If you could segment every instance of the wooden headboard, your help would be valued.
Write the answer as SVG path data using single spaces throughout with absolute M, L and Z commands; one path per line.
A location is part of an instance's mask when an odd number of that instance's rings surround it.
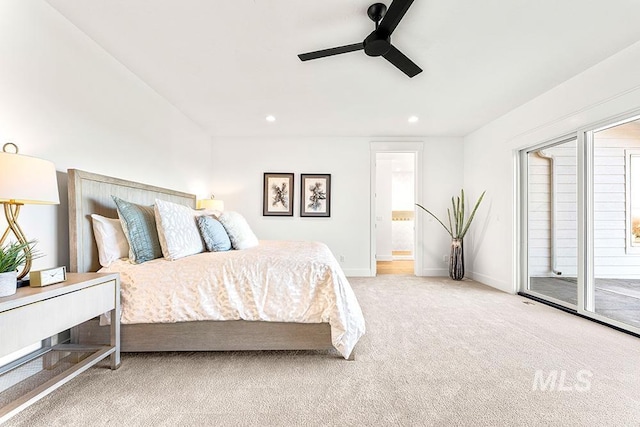
M 153 205 L 156 199 L 164 200 L 189 206 L 195 209 L 196 199 L 195 195 L 87 172 L 69 168 L 68 173 L 69 223 L 70 255 L 70 272 L 96 272 L 100 267 L 90 214 L 94 213 L 111 218 L 117 218 L 116 206 L 111 197 L 113 195 L 133 203 L 145 205 Z

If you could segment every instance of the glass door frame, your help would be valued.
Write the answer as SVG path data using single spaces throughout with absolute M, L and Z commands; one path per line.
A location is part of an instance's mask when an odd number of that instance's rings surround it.
M 517 226 L 519 229 L 520 243 L 519 252 L 519 264 L 520 268 L 518 292 L 551 302 L 555 305 L 563 307 L 571 310 L 577 310 L 576 306 L 567 302 L 540 293 L 530 289 L 529 264 L 529 220 L 528 215 L 529 211 L 528 207 L 529 183 L 529 154 L 542 149 L 557 146 L 569 142 L 576 141 L 578 151 L 579 149 L 579 142 L 575 134 L 570 134 L 522 149 L 518 151 L 519 177 L 519 197 L 517 197 L 517 201 L 519 213 Z M 580 303 L 580 288 L 578 283 L 578 303 Z M 580 201 L 578 197 L 578 211 Z M 580 251 L 579 241 L 578 243 L 578 251 Z M 579 155 L 576 151 L 579 163 Z M 578 228 L 581 224 L 578 220 Z M 578 175 L 580 168 L 578 164 Z M 576 254 L 579 260 L 580 255 Z
M 515 150 L 517 187 L 516 202 L 516 219 L 515 223 L 519 244 L 516 249 L 518 287 L 518 292 L 576 312 L 577 314 L 640 336 L 640 328 L 602 315 L 595 312 L 594 231 L 594 133 L 640 119 L 640 109 L 585 126 L 572 133 L 534 145 Z M 577 278 L 577 306 L 559 300 L 530 290 L 529 276 L 528 229 L 528 154 L 539 149 L 555 146 L 576 139 L 577 149 L 577 248 L 578 265 Z
M 579 265 L 583 278 L 578 280 L 579 291 L 578 300 L 578 313 L 595 320 L 635 334 L 640 335 L 640 328 L 605 316 L 596 312 L 595 289 L 595 243 L 594 239 L 595 231 L 594 210 L 595 204 L 594 200 L 595 152 L 594 134 L 598 132 L 640 119 L 640 110 L 631 113 L 602 121 L 582 129 L 578 133 L 578 141 L 582 153 L 578 160 L 579 167 L 578 190 L 579 209 L 581 209 L 578 218 L 582 220 L 582 236 L 579 236 L 579 246 L 582 239 L 582 252 L 583 256 L 579 258 Z

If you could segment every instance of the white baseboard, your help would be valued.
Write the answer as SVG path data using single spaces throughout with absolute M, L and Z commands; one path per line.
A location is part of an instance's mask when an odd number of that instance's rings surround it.
M 479 273 L 474 272 L 470 272 L 465 276 L 478 282 L 497 289 L 507 293 L 513 294 L 517 293 L 516 284 L 509 283 L 491 276 Z
M 465 277 L 507 293 L 515 294 L 517 291 L 514 284 L 509 283 L 491 276 L 473 272 L 466 272 Z M 370 269 L 362 268 L 342 268 L 346 277 L 373 277 L 374 275 Z M 423 268 L 420 276 L 429 277 L 448 277 L 449 272 L 448 268 Z
M 370 269 L 347 269 L 343 268 L 343 271 L 346 277 L 372 277 L 373 275 Z
M 393 261 L 393 257 L 390 255 L 377 255 L 376 257 L 376 261 Z
M 435 277 L 448 276 L 449 272 L 448 268 L 424 268 L 423 267 L 421 276 L 430 277 Z

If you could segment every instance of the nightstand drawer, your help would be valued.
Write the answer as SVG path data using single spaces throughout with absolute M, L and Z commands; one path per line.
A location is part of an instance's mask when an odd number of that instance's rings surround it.
M 42 340 L 115 308 L 116 281 L 112 280 L 62 295 L 39 301 L 0 313 L 0 357 L 12 353 L 36 342 Z

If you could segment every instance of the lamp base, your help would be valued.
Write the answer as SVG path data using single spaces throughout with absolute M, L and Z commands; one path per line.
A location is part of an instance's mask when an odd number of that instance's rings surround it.
M 30 279 L 28 278 L 26 279 L 21 279 L 17 280 L 17 288 L 24 287 L 29 287 L 30 285 Z
M 0 239 L 0 247 L 4 244 L 11 231 L 14 233 L 19 243 L 26 244 L 28 243 L 24 233 L 17 222 L 18 217 L 22 203 L 17 203 L 14 201 L 3 202 L 5 215 L 7 223 L 7 227 Z M 25 247 L 24 249 L 25 255 L 25 262 L 22 271 L 16 276 L 19 280 L 25 277 L 30 272 L 32 261 L 32 255 L 29 248 Z

